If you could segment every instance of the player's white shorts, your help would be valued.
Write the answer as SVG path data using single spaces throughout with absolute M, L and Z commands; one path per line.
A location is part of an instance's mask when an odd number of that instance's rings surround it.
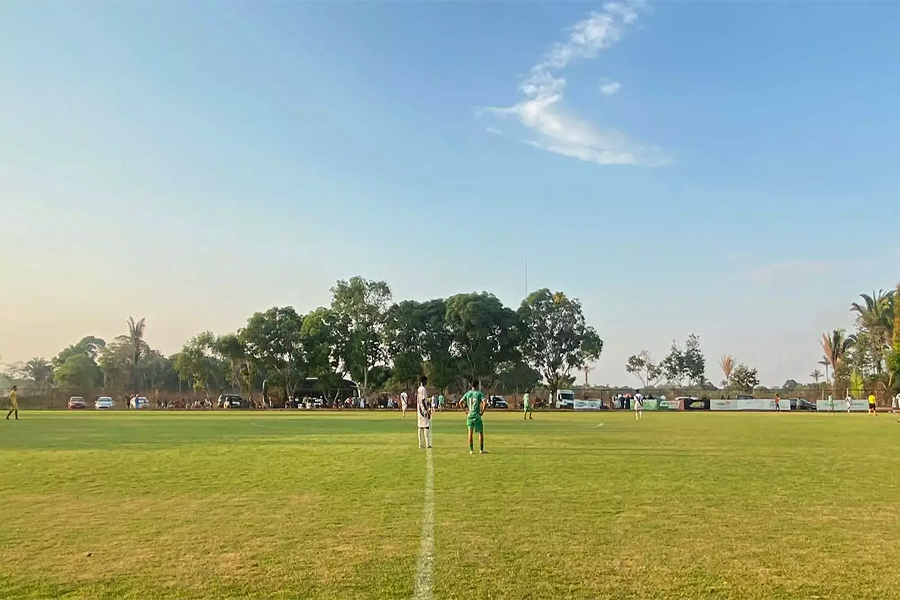
M 401 404 L 402 409 L 405 410 L 407 409 L 408 405 L 407 401 L 402 401 Z
M 431 419 L 428 417 L 423 417 L 422 415 L 418 415 L 418 427 L 421 428 L 430 428 Z

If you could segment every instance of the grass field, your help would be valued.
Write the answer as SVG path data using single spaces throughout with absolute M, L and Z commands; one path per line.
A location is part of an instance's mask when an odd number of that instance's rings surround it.
M 628 413 L 539 413 L 527 423 L 517 414 L 486 414 L 487 455 L 468 455 L 462 413 L 438 413 L 434 428 L 434 598 L 660 598 L 900 598 L 900 424 L 890 415 L 647 413 L 639 424 Z M 426 457 L 416 446 L 415 420 L 395 413 L 89 413 L 25 412 L 19 422 L 0 422 L 0 595 L 5 598 L 52 597 L 92 598 L 257 597 L 286 598 L 410 598 L 413 592 L 421 541 Z

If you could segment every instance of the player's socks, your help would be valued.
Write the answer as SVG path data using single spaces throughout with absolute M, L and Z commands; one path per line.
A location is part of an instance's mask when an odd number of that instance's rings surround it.
M 432 448 L 432 433 L 430 429 L 430 428 L 425 430 L 425 436 L 426 444 L 427 448 Z

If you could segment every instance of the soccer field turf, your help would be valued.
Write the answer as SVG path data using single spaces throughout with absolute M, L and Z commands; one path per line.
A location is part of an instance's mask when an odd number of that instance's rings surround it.
M 434 598 L 764 597 L 900 598 L 900 424 L 890 415 L 647 413 L 640 423 L 629 413 L 537 413 L 533 421 L 523 422 L 519 413 L 489 412 L 485 417 L 487 455 L 468 455 L 463 414 L 443 412 L 434 420 Z M 427 454 L 417 448 L 414 413 L 402 421 L 398 412 L 348 413 L 213 412 L 169 413 L 24 412 L 19 422 L 0 422 L 0 597 L 139 597 L 410 598 L 413 594 L 420 551 Z

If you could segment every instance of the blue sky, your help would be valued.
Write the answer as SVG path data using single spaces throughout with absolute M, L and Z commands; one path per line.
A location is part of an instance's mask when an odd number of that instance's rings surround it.
M 524 294 L 524 261 L 528 260 L 530 288 L 549 287 L 582 299 L 588 319 L 608 343 L 593 380 L 625 384 L 624 358 L 644 348 L 661 358 L 673 339 L 699 333 L 713 381 L 721 379 L 714 362 L 725 352 L 759 369 L 764 383 L 806 379 L 821 354 L 816 338 L 830 328 L 853 325 L 847 307 L 859 292 L 894 286 L 900 276 L 900 242 L 893 230 L 900 213 L 900 4 L 888 2 L 729 2 L 603 3 L 344 2 L 336 3 L 7 3 L 0 5 L 0 196 L 4 233 L 0 240 L 5 290 L 1 300 L 0 360 L 7 362 L 53 353 L 84 335 L 115 336 L 128 316 L 147 316 L 149 342 L 171 353 L 198 330 L 233 331 L 255 310 L 288 303 L 303 311 L 328 303 L 331 283 L 356 274 L 388 280 L 398 298 L 426 298 L 487 289 L 515 308 Z

